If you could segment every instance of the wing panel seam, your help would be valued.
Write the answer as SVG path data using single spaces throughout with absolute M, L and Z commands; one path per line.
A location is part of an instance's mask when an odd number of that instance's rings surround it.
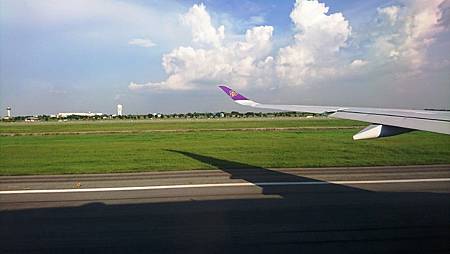
M 374 113 L 366 112 L 351 111 L 343 110 L 339 110 L 335 112 L 352 113 L 370 115 L 387 116 L 391 117 L 406 118 L 412 118 L 422 120 L 430 120 L 434 121 L 449 122 L 450 124 L 450 120 L 440 119 L 427 118 L 423 117 L 408 116 L 404 116 L 389 114 Z

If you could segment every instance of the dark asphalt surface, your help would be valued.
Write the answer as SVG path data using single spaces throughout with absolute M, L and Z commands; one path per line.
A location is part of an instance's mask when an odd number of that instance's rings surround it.
M 0 195 L 0 253 L 195 253 L 231 253 L 235 252 L 266 253 L 450 253 L 450 181 L 439 182 L 359 184 L 343 185 L 259 186 L 225 187 L 77 193 L 17 194 Z M 297 169 L 272 170 L 185 152 L 179 152 L 185 155 L 221 168 L 221 170 L 184 172 L 77 176 L 0 177 L 0 190 L 75 188 L 87 188 L 113 186 L 134 186 L 242 182 L 304 182 L 358 180 L 428 179 L 450 178 L 450 165 L 434 166 L 359 168 Z M 234 169 L 221 167 L 232 164 Z

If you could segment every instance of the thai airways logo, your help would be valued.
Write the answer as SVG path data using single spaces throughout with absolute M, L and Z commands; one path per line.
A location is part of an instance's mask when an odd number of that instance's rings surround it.
M 233 98 L 239 94 L 233 90 L 230 90 L 230 91 L 229 95 Z

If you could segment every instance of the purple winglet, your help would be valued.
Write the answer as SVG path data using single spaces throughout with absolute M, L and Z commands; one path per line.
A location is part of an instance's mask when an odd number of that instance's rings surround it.
M 234 100 L 248 100 L 248 99 L 227 86 L 221 85 L 220 88 Z

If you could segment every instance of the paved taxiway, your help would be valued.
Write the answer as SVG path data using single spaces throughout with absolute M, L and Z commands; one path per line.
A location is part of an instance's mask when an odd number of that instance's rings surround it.
M 153 173 L 94 175 L 0 177 L 0 253 L 15 252 L 141 252 L 152 253 L 165 252 L 210 253 L 233 252 L 261 252 L 265 253 L 310 251 L 316 253 L 369 253 L 373 252 L 446 253 L 450 252 L 450 165 L 431 166 L 355 168 L 295 169 L 275 170 L 255 167 L 235 162 L 236 169 L 223 168 L 219 170 Z M 231 162 L 196 154 L 180 152 L 187 156 L 220 167 Z M 147 189 L 130 189 L 130 187 L 147 187 Z M 38 189 L 42 193 L 32 193 Z M 61 193 L 61 189 L 70 191 Z

